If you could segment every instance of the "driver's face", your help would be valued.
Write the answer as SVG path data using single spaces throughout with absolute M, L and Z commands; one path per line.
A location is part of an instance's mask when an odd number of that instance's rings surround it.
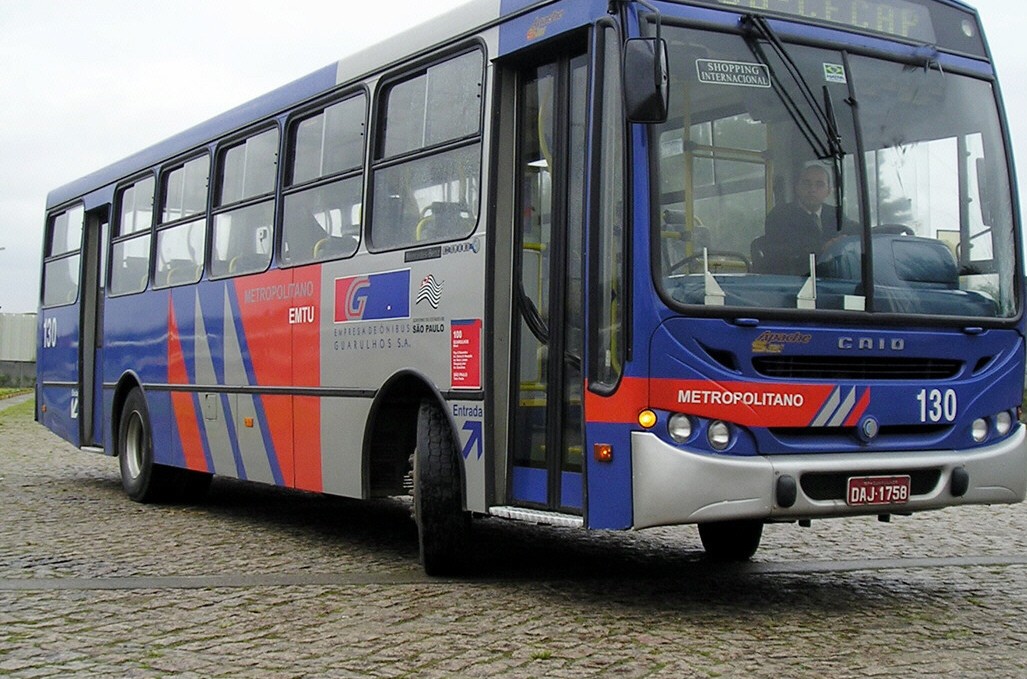
M 797 198 L 801 206 L 808 211 L 816 211 L 826 200 L 830 190 L 827 173 L 819 168 L 809 168 L 801 174 L 797 189 Z

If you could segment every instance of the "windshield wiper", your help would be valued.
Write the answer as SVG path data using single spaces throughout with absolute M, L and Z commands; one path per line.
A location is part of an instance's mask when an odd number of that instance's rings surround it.
M 808 82 L 782 42 L 774 32 L 765 18 L 759 15 L 749 14 L 744 16 L 741 21 L 746 41 L 754 55 L 767 69 L 776 86 L 774 89 L 792 119 L 820 160 L 832 159 L 834 174 L 834 185 L 836 194 L 837 230 L 842 231 L 844 196 L 842 166 L 845 154 L 833 104 L 828 86 L 823 86 L 823 105 L 818 99 Z M 767 43 L 784 66 L 787 73 L 798 88 L 808 110 L 813 112 L 815 120 L 811 121 L 799 104 L 782 84 L 760 43 L 760 38 Z
M 782 42 L 773 31 L 765 18 L 758 15 L 749 14 L 742 17 L 741 24 L 745 32 L 746 41 L 754 55 L 768 69 L 771 79 L 778 85 L 774 89 L 791 117 L 820 160 L 831 159 L 839 163 L 845 155 L 827 88 L 824 87 L 824 105 L 822 105 Z M 796 85 L 808 110 L 813 112 L 814 119 L 810 120 L 801 106 L 783 85 L 760 43 L 760 39 L 767 43 L 784 66 L 787 74 Z
M 841 231 L 843 226 L 844 186 L 842 165 L 844 158 L 844 151 L 841 145 L 841 136 L 839 131 L 832 98 L 828 87 L 825 83 L 823 87 L 824 111 L 827 119 L 829 140 L 834 140 L 832 148 L 835 154 L 833 159 L 836 217 L 837 230 Z

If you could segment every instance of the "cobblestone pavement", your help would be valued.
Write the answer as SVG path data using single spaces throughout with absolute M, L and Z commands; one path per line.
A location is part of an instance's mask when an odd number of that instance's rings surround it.
M 85 676 L 475 677 L 479 676 L 754 677 L 1027 676 L 1027 506 L 969 508 L 898 518 L 888 525 L 868 519 L 768 526 L 754 564 L 728 567 L 704 561 L 695 527 L 597 534 L 488 520 L 476 525 L 477 577 L 459 581 L 426 578 L 416 564 L 416 539 L 406 506 L 396 502 L 362 503 L 215 479 L 208 501 L 196 506 L 143 506 L 128 501 L 121 492 L 116 460 L 75 450 L 31 421 L 31 406 L 12 399 L 0 414 L 0 674 L 21 677 Z

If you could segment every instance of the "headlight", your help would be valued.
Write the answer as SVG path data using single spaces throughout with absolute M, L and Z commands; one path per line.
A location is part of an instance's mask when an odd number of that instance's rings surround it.
M 708 440 L 710 445 L 714 450 L 721 451 L 725 450 L 729 445 L 731 437 L 731 432 L 730 427 L 727 423 L 720 421 L 715 421 L 710 424 L 708 432 Z
M 972 424 L 972 437 L 975 442 L 980 443 L 984 441 L 987 437 L 989 428 L 987 421 L 983 418 L 978 418 Z
M 675 414 L 668 420 L 668 432 L 671 438 L 678 444 L 682 444 L 689 440 L 692 436 L 693 430 L 693 425 L 691 420 L 688 416 L 681 414 Z
M 1007 434 L 1011 431 L 1013 424 L 1013 419 L 1011 413 L 1008 411 L 1003 411 L 998 414 L 995 419 L 996 430 L 999 436 L 1003 436 Z

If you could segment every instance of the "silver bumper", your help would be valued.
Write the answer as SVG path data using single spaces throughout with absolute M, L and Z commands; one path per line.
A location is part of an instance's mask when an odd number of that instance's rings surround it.
M 667 444 L 649 432 L 632 433 L 633 508 L 635 528 L 738 519 L 787 520 L 896 512 L 914 512 L 967 504 L 1013 503 L 1023 501 L 1027 492 L 1027 429 L 1021 424 L 1012 436 L 992 446 L 968 451 L 946 451 L 762 456 L 742 458 L 701 454 Z M 808 473 L 861 473 L 869 468 L 876 472 L 904 474 L 921 470 L 941 470 L 938 482 L 929 492 L 913 495 L 907 503 L 891 506 L 849 507 L 843 499 L 818 500 L 807 496 L 799 480 Z M 792 476 L 799 488 L 793 505 L 787 508 L 777 505 L 776 486 L 781 476 Z M 963 468 L 969 477 L 968 490 L 960 497 L 953 496 L 950 487 L 953 470 Z

